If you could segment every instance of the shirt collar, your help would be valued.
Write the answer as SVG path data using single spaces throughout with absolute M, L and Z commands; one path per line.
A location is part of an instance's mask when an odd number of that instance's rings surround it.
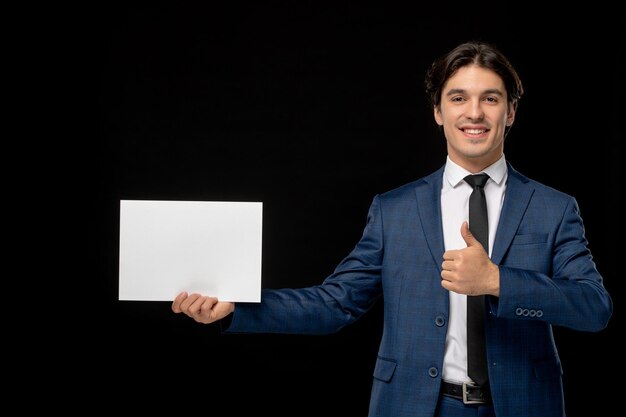
M 472 173 L 468 171 L 452 161 L 448 155 L 444 171 L 444 180 L 453 188 L 464 181 L 464 178 Z M 499 160 L 481 171 L 489 175 L 490 179 L 499 185 L 500 185 L 505 178 L 507 168 L 504 153 Z

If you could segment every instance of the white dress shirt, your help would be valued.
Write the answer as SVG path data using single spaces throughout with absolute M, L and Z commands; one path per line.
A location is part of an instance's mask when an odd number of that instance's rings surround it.
M 463 249 L 467 246 L 460 233 L 462 222 L 468 220 L 469 198 L 473 188 L 463 180 L 467 175 L 479 173 L 472 173 L 452 162 L 448 156 L 444 170 L 441 197 L 442 219 L 445 250 Z M 466 324 L 466 296 L 450 291 L 450 297 L 449 324 L 446 342 L 442 376 L 444 380 L 455 382 L 471 382 L 467 374 L 467 352 L 466 343 L 467 339 Z M 487 201 L 489 232 L 489 253 L 491 254 L 506 188 L 507 170 L 504 154 L 499 160 L 482 171 L 490 176 L 484 188 Z

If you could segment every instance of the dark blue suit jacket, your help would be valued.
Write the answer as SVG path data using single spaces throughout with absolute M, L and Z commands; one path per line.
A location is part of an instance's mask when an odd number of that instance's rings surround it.
M 441 285 L 441 267 L 444 250 L 440 202 L 443 167 L 433 174 L 373 198 L 363 236 L 354 249 L 320 286 L 297 289 L 263 290 L 261 303 L 238 303 L 230 325 L 225 331 L 233 333 L 276 333 L 325 334 L 337 331 L 363 314 L 382 296 L 384 301 L 384 328 L 374 372 L 369 417 L 433 416 L 438 401 L 449 310 L 449 294 Z M 598 331 L 605 328 L 612 313 L 612 302 L 588 249 L 582 221 L 575 198 L 522 176 L 509 165 L 507 189 L 492 251 L 492 260 L 500 266 L 500 297 L 487 297 L 486 331 L 490 382 L 496 415 L 504 417 L 564 417 L 562 370 L 552 331 L 553 324 L 583 331 Z

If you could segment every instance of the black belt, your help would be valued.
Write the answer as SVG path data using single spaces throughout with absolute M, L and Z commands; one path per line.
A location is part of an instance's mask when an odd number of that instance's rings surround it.
M 441 394 L 461 400 L 466 404 L 491 404 L 491 395 L 489 385 L 482 387 L 468 383 L 459 384 L 442 381 L 441 386 Z

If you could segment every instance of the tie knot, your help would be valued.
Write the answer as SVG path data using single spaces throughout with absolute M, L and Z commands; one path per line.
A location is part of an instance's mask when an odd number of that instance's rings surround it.
M 473 187 L 484 187 L 484 186 L 489 178 L 488 174 L 482 173 L 478 174 L 476 174 L 465 176 L 464 180 Z

